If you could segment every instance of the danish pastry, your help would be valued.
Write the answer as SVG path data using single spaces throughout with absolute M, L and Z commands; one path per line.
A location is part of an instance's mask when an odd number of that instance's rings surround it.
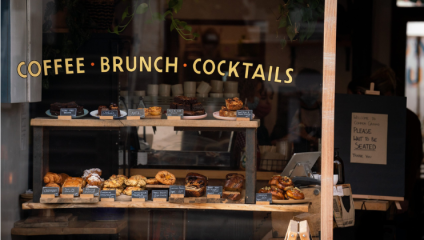
M 299 200 L 300 200 L 304 199 L 304 195 L 302 191 L 296 187 L 295 188 L 291 188 L 286 191 L 286 192 L 288 199 Z
M 129 178 L 130 179 L 125 180 L 125 184 L 128 186 L 133 187 L 145 187 L 146 185 L 146 178 L 144 176 L 140 175 L 135 175 Z
M 139 191 L 144 190 L 144 188 L 136 187 L 127 187 L 123 192 L 123 194 L 130 196 L 132 196 L 132 191 Z
M 124 185 L 124 180 L 119 178 L 111 178 L 105 181 L 104 182 L 104 187 L 107 188 L 117 188 L 122 187 L 123 183 Z
M 146 182 L 146 184 L 152 185 L 159 184 L 158 180 L 155 179 L 157 178 L 152 178 L 145 180 Z
M 274 188 L 270 188 L 272 189 L 268 192 L 272 194 L 272 199 L 275 200 L 283 200 L 285 199 L 284 195 L 284 191 L 280 190 L 282 189 Z
M 236 97 L 232 98 L 234 99 L 228 99 L 224 100 L 226 101 L 226 106 L 228 110 L 233 111 L 240 110 L 243 106 L 243 102 Z
M 162 108 L 160 107 L 153 106 L 155 107 L 149 107 L 148 109 L 149 115 L 156 116 L 161 115 Z
M 172 185 L 174 184 L 176 180 L 175 176 L 171 173 L 167 171 L 161 171 L 157 173 L 155 177 L 157 181 L 163 184 L 168 185 Z

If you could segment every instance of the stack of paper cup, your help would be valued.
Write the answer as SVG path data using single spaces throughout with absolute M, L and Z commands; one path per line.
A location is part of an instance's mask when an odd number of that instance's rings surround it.
M 184 96 L 189 97 L 195 97 L 196 95 L 196 82 L 191 81 L 188 81 L 184 82 Z
M 147 93 L 148 96 L 158 96 L 158 84 L 148 84 Z
M 170 95 L 171 89 L 171 85 L 167 84 L 160 84 L 159 87 L 159 95 L 163 97 L 169 97 Z
M 239 97 L 238 90 L 238 82 L 232 81 L 228 81 L 224 82 L 224 97 L 227 98 Z
M 172 95 L 175 96 L 182 96 L 184 94 L 183 89 L 183 85 L 181 84 L 176 84 L 172 86 Z
M 203 81 L 202 81 L 197 88 L 197 92 L 200 94 L 208 94 L 212 88 L 209 84 Z
M 143 91 L 134 91 L 134 95 L 139 97 L 142 96 L 140 97 L 145 97 L 146 95 L 146 94 L 145 90 L 141 90 Z
M 211 80 L 211 88 L 212 86 L 211 91 L 213 93 L 222 93 L 223 91 L 223 81 L 219 80 Z

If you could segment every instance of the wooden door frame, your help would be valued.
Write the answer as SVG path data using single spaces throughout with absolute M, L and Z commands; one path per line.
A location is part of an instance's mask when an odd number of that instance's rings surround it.
M 333 239 L 333 166 L 334 144 L 334 108 L 335 98 L 336 44 L 337 9 L 337 0 L 325 0 L 324 27 L 323 65 L 323 74 L 322 117 L 322 125 L 321 170 L 321 239 L 325 240 L 329 240 Z

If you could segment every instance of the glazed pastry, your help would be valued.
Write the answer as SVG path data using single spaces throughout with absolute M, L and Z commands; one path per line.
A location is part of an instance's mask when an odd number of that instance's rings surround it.
M 65 173 L 60 173 L 59 175 L 61 179 L 60 185 L 62 186 L 64 182 L 65 182 L 68 177 L 69 179 L 69 175 L 68 175 Z
M 275 188 L 271 188 L 269 192 L 270 193 L 272 194 L 272 199 L 275 200 L 283 200 L 285 199 L 284 195 L 284 191 L 280 190 L 282 189 Z
M 294 185 L 292 181 L 289 177 L 285 176 L 283 177 L 277 182 L 276 186 L 280 189 L 285 190 L 286 192 L 289 187 L 293 187 Z
M 155 179 L 157 178 L 152 178 L 145 180 L 146 182 L 146 184 L 153 185 L 159 184 L 159 182 Z
M 50 172 L 46 173 L 46 174 L 43 179 L 45 184 L 50 183 L 56 183 L 60 184 L 61 183 L 61 179 L 60 175 L 59 175 L 55 173 Z
M 304 195 L 302 191 L 296 187 L 295 188 L 291 188 L 286 191 L 287 198 L 289 199 L 296 200 L 300 200 L 304 199 Z
M 172 185 L 174 184 L 176 180 L 175 176 L 171 173 L 167 171 L 161 171 L 157 173 L 155 177 L 157 181 L 163 184 L 168 185 Z
M 119 188 L 111 188 L 105 187 L 101 190 L 116 190 L 116 196 L 120 196 L 123 191 L 123 189 Z
M 277 176 L 273 176 L 269 182 L 268 184 L 271 185 L 277 185 L 277 183 L 283 178 L 279 175 L 275 175 Z
M 224 100 L 226 101 L 226 107 L 228 110 L 233 111 L 240 110 L 243 106 L 243 102 L 236 97 L 232 98 L 234 99 L 228 99 Z
M 271 189 L 270 187 L 266 186 L 262 188 L 257 192 L 260 193 L 269 193 Z
M 104 182 L 104 187 L 109 188 L 116 188 L 123 187 L 122 185 L 124 184 L 124 180 L 119 178 L 111 178 L 105 181 Z
M 84 182 L 81 178 L 73 177 L 69 177 L 64 181 L 64 185 L 63 183 L 62 188 L 65 187 L 79 187 L 80 189 L 80 193 L 82 193 L 82 190 L 84 186 L 83 183 Z
M 244 182 L 244 176 L 240 174 L 232 173 L 228 174 L 227 174 L 226 178 L 227 180 L 225 182 L 224 189 L 230 191 L 238 191 L 240 192 L 243 186 Z
M 235 201 L 240 200 L 241 198 L 241 194 L 240 192 L 228 191 L 223 191 L 222 196 L 222 198 L 229 199 Z
M 149 107 L 148 111 L 149 113 L 149 115 L 156 116 L 162 115 L 161 114 L 162 108 L 160 107 L 156 107 L 156 106 L 154 107 Z
M 144 188 L 136 187 L 127 187 L 123 192 L 123 194 L 130 196 L 132 196 L 132 191 L 139 191 L 144 190 Z
M 125 184 L 128 186 L 135 187 L 145 187 L 146 185 L 146 178 L 144 176 L 140 175 L 135 175 L 129 178 L 130 179 L 125 180 Z
M 186 196 L 189 197 L 200 197 L 204 195 L 208 181 L 207 177 L 203 175 L 195 173 L 189 173 L 186 175 L 185 182 L 185 186 Z
M 85 170 L 84 171 L 82 178 L 85 179 L 91 174 L 94 173 L 98 174 L 100 177 L 102 174 L 102 170 L 98 168 L 94 168 Z

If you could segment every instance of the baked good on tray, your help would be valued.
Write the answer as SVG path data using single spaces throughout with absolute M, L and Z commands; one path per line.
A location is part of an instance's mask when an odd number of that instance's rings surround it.
M 161 107 L 153 106 L 154 107 L 149 107 L 148 110 L 149 115 L 154 116 L 158 116 L 162 114 L 162 109 Z
M 272 199 L 275 200 L 300 200 L 304 199 L 304 195 L 302 191 L 296 187 L 294 185 L 292 181 L 289 177 L 277 175 L 272 177 L 268 183 L 271 186 L 267 186 L 262 188 L 257 192 L 262 193 L 271 193 L 272 195 Z
M 76 116 L 83 115 L 84 113 L 83 106 L 79 106 L 76 102 L 72 101 L 73 102 L 63 103 L 56 102 L 50 105 L 50 111 L 51 115 L 55 115 L 56 116 L 60 115 L 60 109 L 63 108 L 76 108 L 77 110 Z
M 44 183 L 48 184 L 49 183 L 56 183 L 61 184 L 61 176 L 55 173 L 50 172 L 46 173 L 46 174 L 43 179 Z
M 123 194 L 130 196 L 132 196 L 132 191 L 139 191 L 144 190 L 144 188 L 136 187 L 127 187 L 124 191 L 123 189 Z
M 82 178 L 74 177 L 70 177 L 66 179 L 62 187 L 78 187 L 80 188 L 80 192 L 81 194 L 84 186 L 85 186 L 84 181 Z
M 204 195 L 206 190 L 206 187 L 208 183 L 208 180 L 206 176 L 196 173 L 189 173 L 186 175 L 185 182 L 185 193 L 187 197 L 200 197 Z
M 176 180 L 175 176 L 171 173 L 167 171 L 161 171 L 157 173 L 155 177 L 157 181 L 165 185 L 172 185 L 174 184 Z
M 241 110 L 243 106 L 243 102 L 236 97 L 232 98 L 234 99 L 230 99 L 230 98 L 225 100 L 226 104 L 226 108 L 231 111 Z
M 304 195 L 302 191 L 296 187 L 290 187 L 286 192 L 287 199 L 290 200 L 300 200 L 304 199 Z
M 146 184 L 153 185 L 159 184 L 159 182 L 160 181 L 156 180 L 156 178 L 152 178 L 144 180 L 146 181 Z
M 61 173 L 57 175 L 61 176 L 60 177 L 60 185 L 64 185 L 62 184 L 67 180 L 65 179 L 69 178 L 69 175 L 65 173 Z
M 110 110 L 117 110 L 118 114 L 119 117 L 120 115 L 120 111 L 119 107 L 116 103 L 112 103 L 108 106 L 110 107 L 107 107 L 103 105 L 102 105 L 98 107 L 98 114 L 96 115 L 101 116 L 101 112 L 103 111 Z
M 141 175 L 134 175 L 129 178 L 130 179 L 125 180 L 125 184 L 128 186 L 133 187 L 145 187 L 146 185 L 146 181 L 144 180 L 147 180 L 146 177 L 145 177 Z
M 231 174 L 227 174 L 225 183 L 224 188 L 225 190 L 230 191 L 238 191 L 240 192 L 243 187 L 244 183 L 244 176 L 240 174 L 234 173 L 229 173 Z
M 241 198 L 241 194 L 240 192 L 232 191 L 223 191 L 222 196 L 222 198 L 229 199 L 235 201 L 240 200 Z
M 176 96 L 178 97 L 174 97 L 174 102 L 170 104 L 170 109 L 183 109 L 184 111 L 184 116 L 192 116 L 203 115 L 205 114 L 205 110 L 202 104 L 198 101 L 196 97 L 195 97 Z

